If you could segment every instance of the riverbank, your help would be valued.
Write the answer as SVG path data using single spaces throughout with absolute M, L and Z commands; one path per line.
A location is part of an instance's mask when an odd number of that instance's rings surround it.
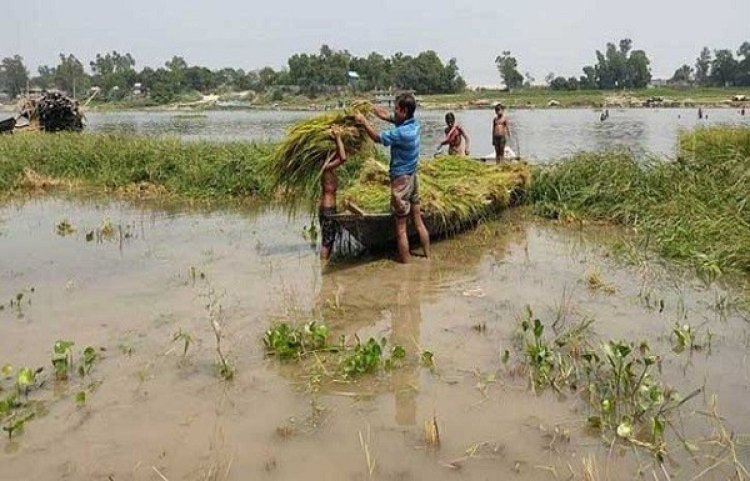
M 750 98 L 750 88 L 705 88 L 683 89 L 662 87 L 658 88 L 627 91 L 556 91 L 540 88 L 522 89 L 510 92 L 495 90 L 469 91 L 457 94 L 418 95 L 420 106 L 426 110 L 454 110 L 491 109 L 498 101 L 513 109 L 607 108 L 645 108 L 652 107 L 675 108 L 738 108 L 750 106 L 750 100 L 741 101 L 734 98 Z M 147 99 L 112 102 L 93 102 L 86 110 L 97 112 L 111 112 L 133 110 L 160 111 L 255 110 L 318 111 L 338 108 L 343 103 L 373 100 L 369 94 L 359 95 L 346 94 L 339 96 L 324 96 L 312 98 L 301 95 L 290 95 L 273 100 L 267 95 L 248 100 L 241 96 L 221 96 L 217 95 L 191 96 L 177 102 L 161 105 Z M 0 110 L 13 111 L 14 104 L 0 105 Z

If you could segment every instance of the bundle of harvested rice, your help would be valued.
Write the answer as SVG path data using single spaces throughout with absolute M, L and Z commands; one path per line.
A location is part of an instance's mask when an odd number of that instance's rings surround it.
M 270 156 L 269 169 L 274 188 L 279 188 L 283 190 L 286 203 L 292 210 L 304 201 L 312 201 L 320 195 L 320 178 L 325 165 L 332 160 L 336 153 L 336 144 L 331 134 L 332 127 L 338 127 L 347 155 L 352 157 L 370 145 L 371 141 L 365 130 L 355 123 L 353 115 L 357 113 L 370 114 L 373 107 L 368 103 L 357 104 L 346 110 L 323 114 L 301 121 L 290 128 L 285 138 Z
M 422 162 L 419 171 L 419 183 L 422 209 L 425 216 L 441 222 L 446 229 L 450 230 L 478 220 L 510 204 L 512 191 L 528 188 L 530 178 L 530 173 L 527 163 L 515 163 L 500 167 L 486 165 L 466 157 L 447 156 Z M 369 213 L 385 213 L 389 211 L 390 194 L 387 166 L 369 159 L 361 169 L 359 180 L 345 190 L 341 196 L 344 203 L 352 203 Z

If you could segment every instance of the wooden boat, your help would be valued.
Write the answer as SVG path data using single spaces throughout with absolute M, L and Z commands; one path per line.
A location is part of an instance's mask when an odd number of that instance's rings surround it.
M 341 230 L 356 240 L 364 248 L 369 251 L 381 251 L 395 246 L 396 238 L 394 226 L 394 216 L 390 213 L 368 213 L 361 210 L 356 205 L 346 204 L 347 211 L 333 216 Z M 493 218 L 506 207 L 488 202 L 483 214 L 477 218 L 469 219 L 459 225 L 447 225 L 439 216 L 424 215 L 425 224 L 432 239 L 442 239 L 465 231 L 475 226 L 482 221 Z M 526 190 L 520 187 L 511 192 L 511 199 L 510 206 L 518 205 Z M 410 239 L 417 239 L 417 232 L 410 218 L 408 224 L 408 231 Z

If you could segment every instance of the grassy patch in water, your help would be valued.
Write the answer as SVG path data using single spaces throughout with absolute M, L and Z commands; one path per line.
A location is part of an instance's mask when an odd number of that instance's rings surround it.
M 271 149 L 272 145 L 246 142 L 213 143 L 209 142 L 188 142 L 173 138 L 155 138 L 126 135 L 100 134 L 29 134 L 0 137 L 0 191 L 8 193 L 23 188 L 29 177 L 47 179 L 46 185 L 53 188 L 58 180 L 77 182 L 89 187 L 128 191 L 137 186 L 136 193 L 148 186 L 156 187 L 155 191 L 197 199 L 232 199 L 270 195 L 270 183 L 263 167 L 264 161 Z
M 717 127 L 684 132 L 679 137 L 679 156 L 674 162 L 658 158 L 640 162 L 627 152 L 580 153 L 557 165 L 540 170 L 536 175 L 528 197 L 537 213 L 554 219 L 574 219 L 580 217 L 632 226 L 648 244 L 666 257 L 688 261 L 710 279 L 728 270 L 750 273 L 750 209 L 747 204 L 750 187 L 750 128 Z

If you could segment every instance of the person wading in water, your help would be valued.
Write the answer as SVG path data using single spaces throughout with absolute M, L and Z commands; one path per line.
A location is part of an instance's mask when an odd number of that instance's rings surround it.
M 322 194 L 319 205 L 319 219 L 321 230 L 321 243 L 320 256 L 321 260 L 326 261 L 330 259 L 338 228 L 335 221 L 332 216 L 336 214 L 336 207 L 337 201 L 336 196 L 338 184 L 337 178 L 335 170 L 347 160 L 346 154 L 339 128 L 335 127 L 331 129 L 331 134 L 336 145 L 336 152 L 331 160 L 324 166 L 321 178 L 321 186 Z
M 492 131 L 492 140 L 495 151 L 497 164 L 500 164 L 504 159 L 506 144 L 511 135 L 509 124 L 505 111 L 505 107 L 501 104 L 497 104 L 495 107 L 496 118 L 493 118 Z
M 462 127 L 455 121 L 455 116 L 451 111 L 445 115 L 446 128 L 445 129 L 445 137 L 438 147 L 438 151 L 445 145 L 449 145 L 449 155 L 454 155 L 467 156 L 470 154 L 469 149 L 470 140 L 468 135 Z

